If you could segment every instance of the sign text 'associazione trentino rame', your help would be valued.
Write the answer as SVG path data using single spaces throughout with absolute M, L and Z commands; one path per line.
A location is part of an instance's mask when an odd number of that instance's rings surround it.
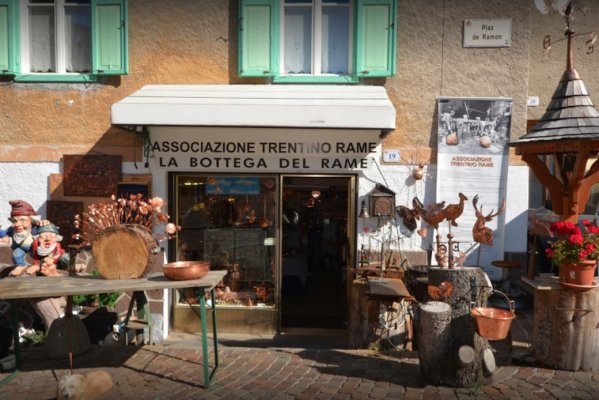
M 217 141 L 158 140 L 151 143 L 151 152 L 160 168 L 207 168 L 211 169 L 252 168 L 264 170 L 284 169 L 364 169 L 368 167 L 368 155 L 374 153 L 377 145 L 377 141 L 311 141 L 307 142 L 281 141 L 249 141 L 245 142 Z

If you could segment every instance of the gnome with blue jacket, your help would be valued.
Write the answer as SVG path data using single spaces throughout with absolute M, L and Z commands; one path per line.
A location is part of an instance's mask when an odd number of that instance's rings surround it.
M 5 230 L 0 230 L 0 238 L 7 236 L 11 237 L 12 260 L 15 267 L 10 274 L 12 276 L 19 276 L 26 272 L 28 265 L 26 260 L 26 256 L 30 251 L 34 241 L 33 235 L 36 234 L 36 226 L 43 224 L 47 224 L 47 220 L 42 222 L 40 217 L 29 203 L 22 200 L 13 200 L 8 203 L 12 206 L 11 214 L 9 219 L 12 224 L 12 226 Z

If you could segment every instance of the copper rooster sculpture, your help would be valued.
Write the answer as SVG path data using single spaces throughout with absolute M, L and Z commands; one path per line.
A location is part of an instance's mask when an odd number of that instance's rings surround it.
M 430 285 L 428 286 L 427 291 L 429 296 L 432 300 L 439 301 L 439 300 L 444 301 L 448 299 L 452 295 L 454 290 L 454 286 L 451 282 L 443 281 L 438 286 Z
M 458 225 L 456 219 L 460 217 L 464 211 L 464 207 L 465 201 L 469 199 L 461 192 L 458 194 L 460 199 L 458 204 L 450 204 L 444 209 L 445 219 L 450 221 L 451 225 L 456 226 Z
M 482 214 L 482 207 L 477 209 L 478 195 L 473 198 L 473 205 L 475 209 L 476 219 L 472 232 L 474 241 L 482 244 L 491 245 L 493 244 L 493 230 L 485 226 L 485 223 L 491 221 L 495 217 L 501 213 L 505 208 L 505 198 L 503 201 L 502 205 L 495 214 L 492 209 L 489 214 L 485 215 Z

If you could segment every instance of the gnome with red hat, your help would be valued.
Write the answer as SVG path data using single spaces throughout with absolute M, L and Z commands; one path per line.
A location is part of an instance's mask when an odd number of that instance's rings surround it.
M 12 207 L 10 219 L 12 226 L 5 230 L 0 230 L 0 237 L 10 236 L 12 240 L 11 246 L 12 254 L 12 260 L 15 266 L 9 275 L 14 276 L 19 276 L 24 273 L 28 265 L 25 257 L 29 252 L 34 241 L 33 236 L 36 232 L 35 231 L 34 225 L 41 225 L 41 219 L 30 204 L 22 200 L 13 200 L 8 202 Z
M 33 236 L 34 240 L 31 250 L 31 256 L 34 263 L 25 270 L 28 275 L 34 275 L 39 274 L 47 276 L 59 276 L 57 268 L 63 269 L 67 269 L 69 261 L 69 257 L 60 244 L 62 237 L 59 233 L 58 227 L 51 223 L 37 228 L 37 234 Z

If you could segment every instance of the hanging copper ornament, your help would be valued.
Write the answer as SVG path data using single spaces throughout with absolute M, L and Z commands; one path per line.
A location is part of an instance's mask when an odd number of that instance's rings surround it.
M 412 173 L 413 178 L 416 180 L 421 180 L 424 176 L 424 165 L 420 163 L 414 168 L 414 169 Z

